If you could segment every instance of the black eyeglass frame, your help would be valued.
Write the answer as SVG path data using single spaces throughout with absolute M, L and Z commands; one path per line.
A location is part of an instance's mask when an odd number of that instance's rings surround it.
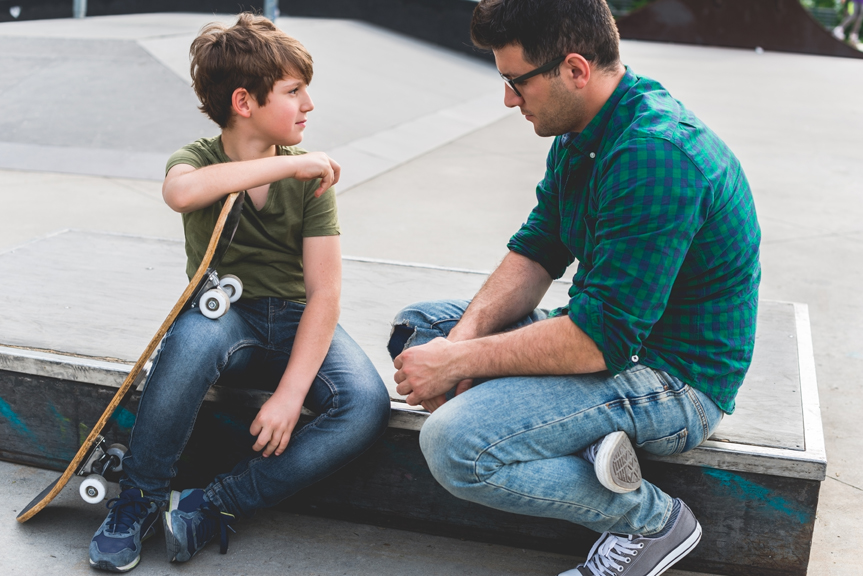
M 516 86 L 518 84 L 523 83 L 527 80 L 537 75 L 545 73 L 558 66 L 566 59 L 567 55 L 563 55 L 552 60 L 543 65 L 515 78 L 507 78 L 504 74 L 499 72 L 500 76 L 519 98 L 523 98 Z M 594 59 L 594 55 L 582 55 L 586 60 L 591 61 Z

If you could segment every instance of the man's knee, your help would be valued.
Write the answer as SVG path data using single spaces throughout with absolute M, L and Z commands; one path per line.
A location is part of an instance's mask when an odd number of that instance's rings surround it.
M 420 446 L 430 470 L 435 479 L 447 490 L 458 497 L 466 498 L 470 488 L 480 482 L 475 472 L 475 463 L 478 457 L 468 434 L 458 426 L 459 419 L 453 410 L 446 410 L 442 407 L 426 420 L 420 432 Z
M 446 337 L 449 331 L 460 319 L 469 302 L 460 300 L 443 300 L 441 301 L 427 301 L 415 303 L 404 308 L 395 316 L 390 338 L 387 347 L 391 357 L 394 358 L 407 348 L 425 343 L 437 337 Z

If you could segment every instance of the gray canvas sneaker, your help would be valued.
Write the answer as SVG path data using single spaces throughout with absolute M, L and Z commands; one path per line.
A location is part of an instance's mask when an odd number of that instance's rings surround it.
M 598 480 L 606 488 L 616 493 L 626 493 L 636 490 L 640 487 L 642 479 L 640 467 L 637 456 L 627 435 L 622 431 L 617 431 L 607 435 L 584 450 L 581 455 L 585 459 L 594 464 L 594 469 Z
M 663 573 L 695 548 L 699 542 L 702 534 L 702 529 L 690 509 L 682 501 L 674 499 L 681 506 L 678 515 L 670 530 L 664 536 L 651 538 L 629 535 L 616 535 L 609 533 L 604 533 L 592 548 L 585 563 L 558 576 L 657 576 Z

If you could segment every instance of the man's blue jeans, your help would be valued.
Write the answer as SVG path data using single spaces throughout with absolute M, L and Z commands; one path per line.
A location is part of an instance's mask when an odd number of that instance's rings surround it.
M 176 464 L 188 440 L 207 390 L 222 376 L 230 374 L 232 380 L 239 380 L 244 387 L 274 390 L 286 368 L 304 305 L 277 299 L 233 303 L 227 314 L 218 320 L 206 319 L 197 309 L 183 313 L 168 332 L 155 359 L 143 391 L 124 467 L 123 490 L 134 486 L 161 503 L 166 501 Z M 338 325 L 326 357 L 305 400 L 305 406 L 319 416 L 294 430 L 287 448 L 280 456 L 263 457 L 258 454 L 237 464 L 231 472 L 218 476 L 205 490 L 207 497 L 224 511 L 244 518 L 259 508 L 272 506 L 303 488 L 331 474 L 361 454 L 386 430 L 390 411 L 389 395 L 376 369 L 360 347 Z M 255 374 L 252 381 L 243 382 L 243 374 Z
M 646 480 L 638 490 L 623 495 L 609 491 L 597 481 L 592 464 L 578 456 L 586 447 L 613 431 L 624 430 L 636 446 L 653 454 L 668 455 L 690 450 L 709 437 L 722 418 L 722 412 L 707 396 L 662 371 L 639 365 L 613 377 L 609 372 L 581 375 L 497 378 L 488 380 L 449 400 L 431 415 L 421 430 L 420 445 L 434 477 L 455 496 L 501 510 L 527 515 L 564 519 L 600 532 L 650 535 L 662 530 L 672 510 L 671 498 Z M 436 337 L 445 337 L 463 315 L 469 301 L 437 301 L 417 303 L 401 311 L 396 317 L 388 351 L 395 357 L 404 348 L 426 343 Z M 512 329 L 547 318 L 544 311 L 537 310 Z

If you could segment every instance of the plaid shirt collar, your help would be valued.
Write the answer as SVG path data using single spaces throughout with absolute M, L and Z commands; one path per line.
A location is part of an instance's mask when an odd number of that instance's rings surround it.
M 582 132 L 571 132 L 560 136 L 560 142 L 563 146 L 576 151 L 583 155 L 587 155 L 598 152 L 599 147 L 608 126 L 610 125 L 618 104 L 623 97 L 637 82 L 638 78 L 627 65 L 625 72 L 618 85 L 598 113 L 588 124 Z

